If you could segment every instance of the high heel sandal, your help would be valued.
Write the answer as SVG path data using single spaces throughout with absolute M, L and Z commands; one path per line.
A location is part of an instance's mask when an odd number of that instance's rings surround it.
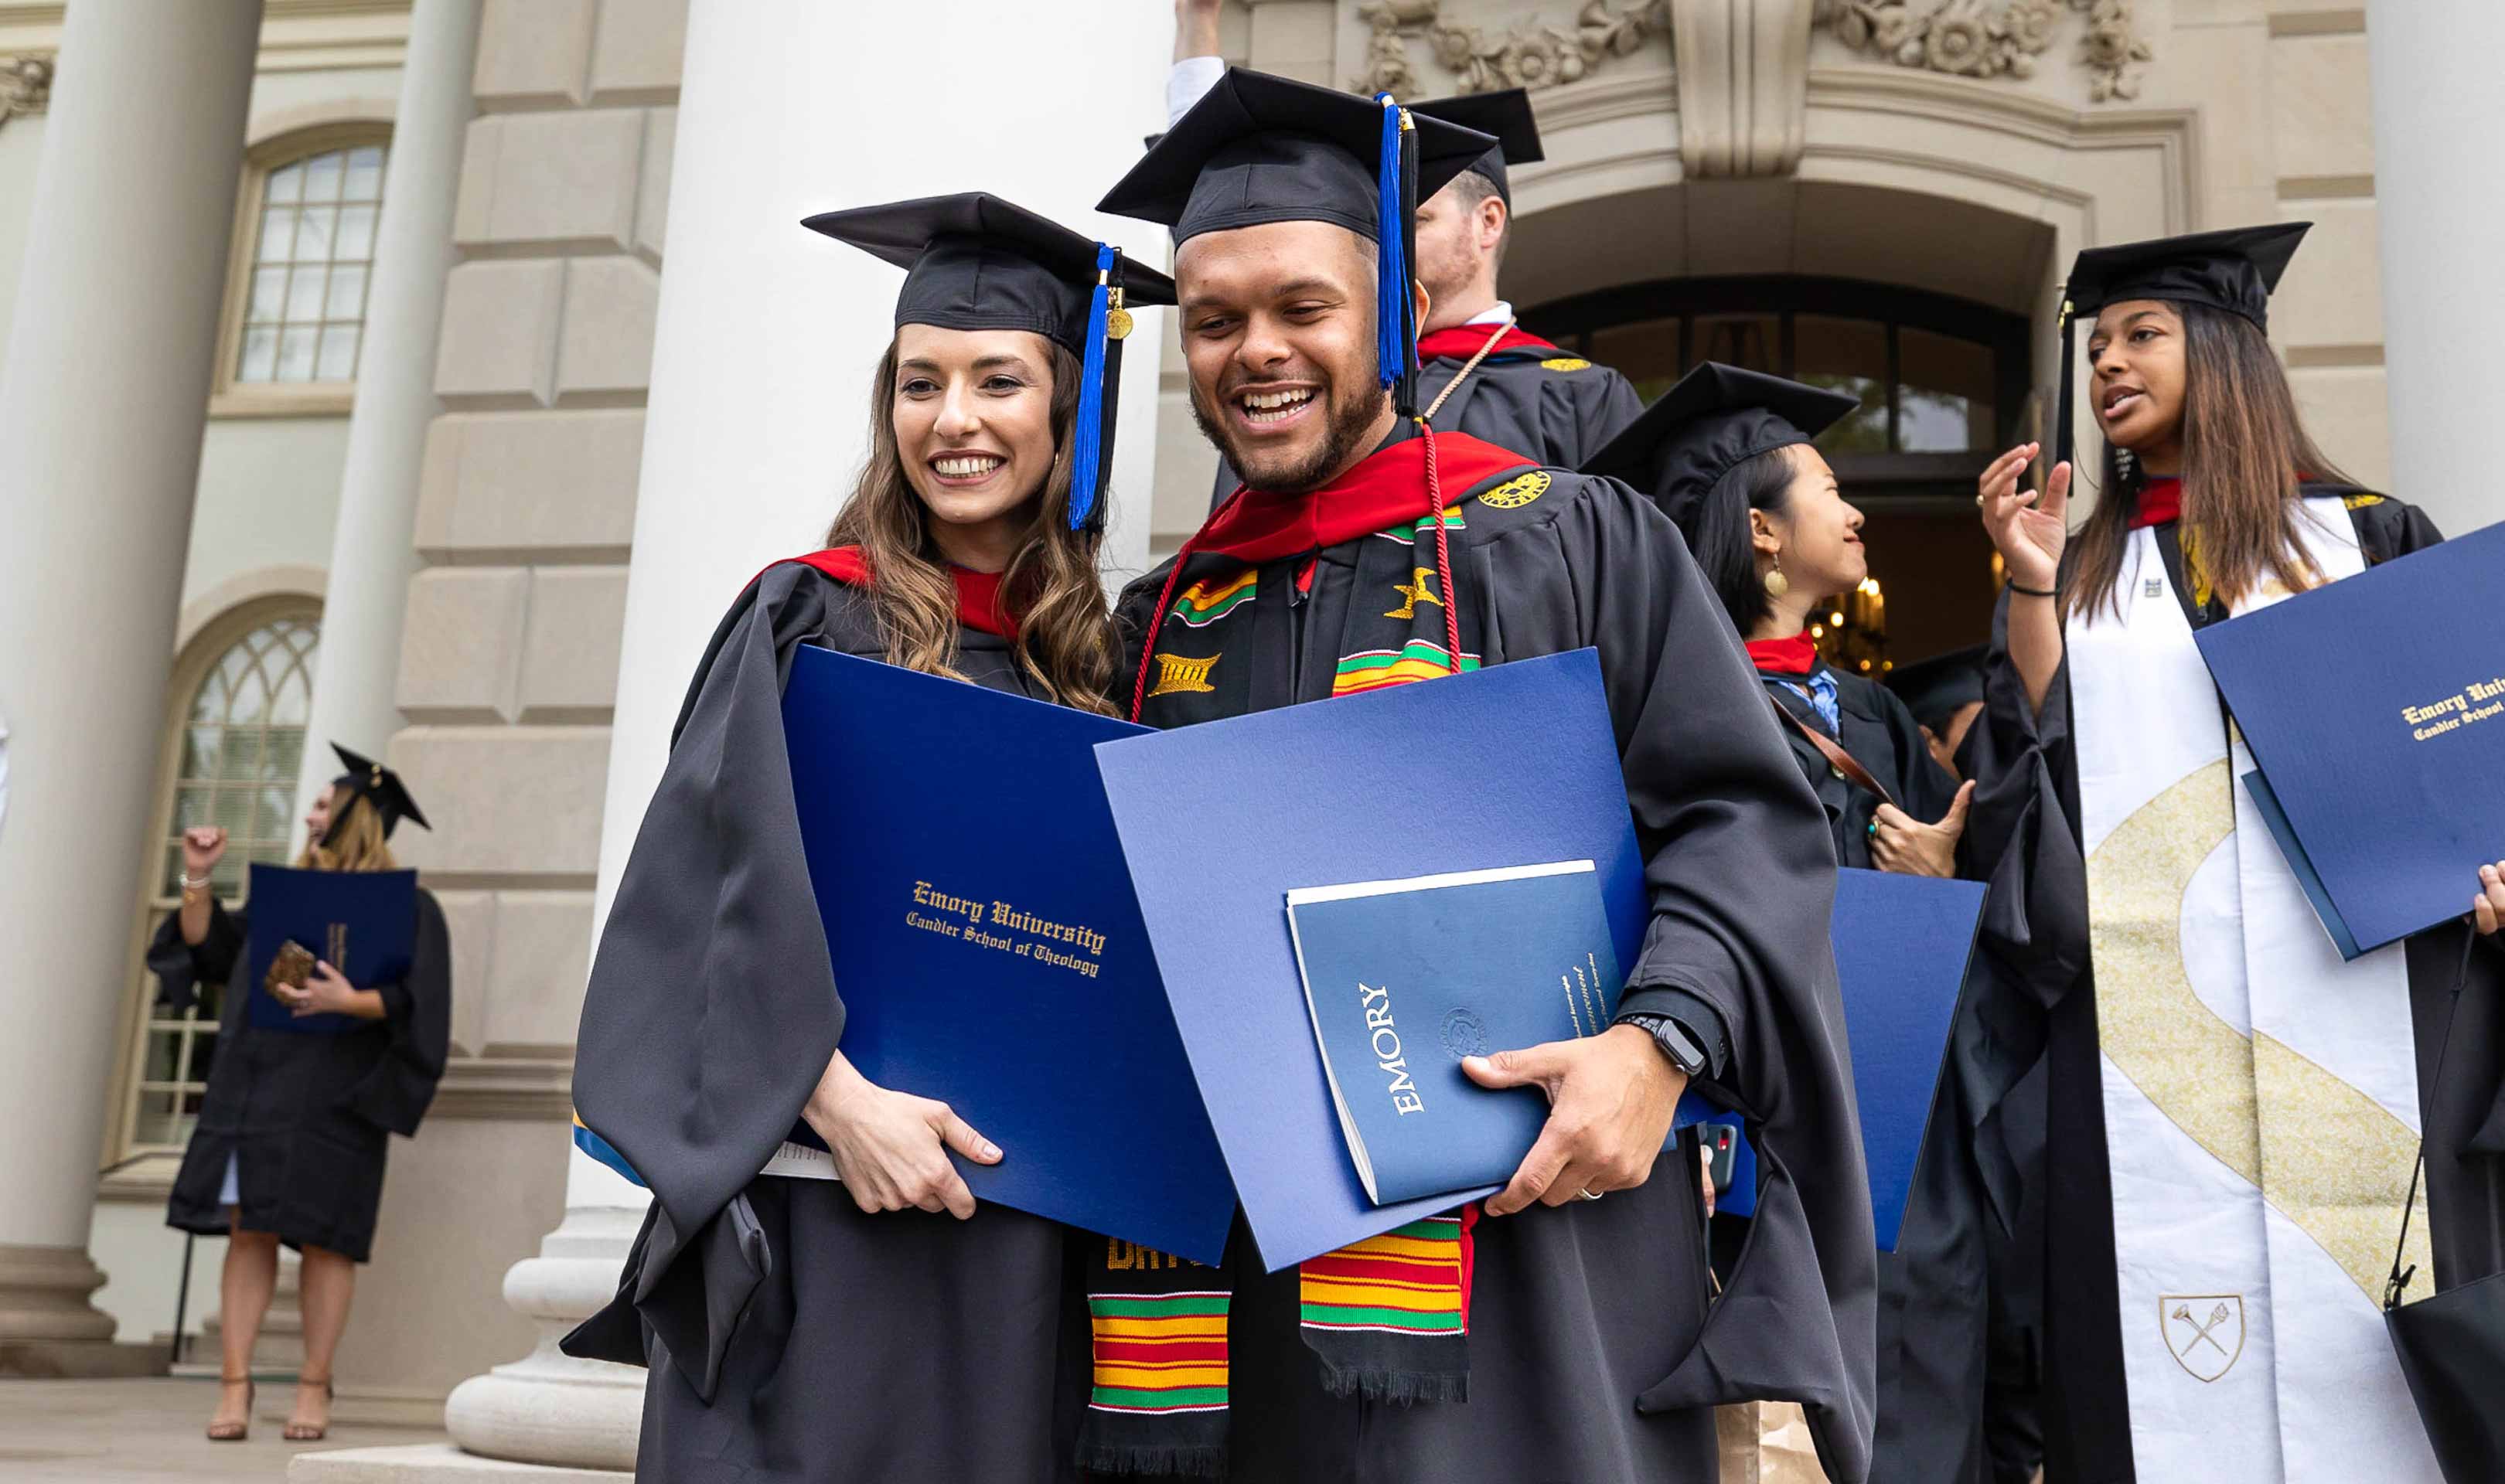
M 222 1374 L 220 1378 L 222 1387 L 239 1384 L 246 1386 L 246 1401 L 243 1420 L 235 1422 L 212 1421 L 206 1428 L 205 1436 L 211 1442 L 239 1442 L 247 1439 L 251 1416 L 256 1397 L 256 1386 L 251 1376 L 229 1377 Z
M 320 1382 L 325 1398 L 326 1408 L 325 1422 L 317 1425 L 291 1419 L 285 1426 L 281 1436 L 287 1441 L 320 1441 L 327 1437 L 328 1422 L 327 1408 L 335 1396 L 335 1387 L 327 1377 Z M 300 1394 L 302 1387 L 311 1383 L 311 1378 L 299 1377 Z

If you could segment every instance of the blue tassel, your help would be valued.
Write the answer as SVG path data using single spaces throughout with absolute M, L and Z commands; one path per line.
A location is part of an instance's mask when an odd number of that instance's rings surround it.
M 1097 255 L 1098 281 L 1093 291 L 1084 344 L 1084 358 L 1074 435 L 1073 472 L 1069 503 L 1069 526 L 1074 532 L 1084 529 L 1096 505 L 1100 480 L 1107 332 L 1110 293 L 1107 278 L 1114 263 L 1114 249 L 1100 242 Z
M 1407 318 L 1409 301 L 1401 183 L 1401 111 L 1389 91 L 1374 95 L 1382 110 L 1378 181 L 1379 281 L 1378 292 L 1378 384 L 1389 389 L 1398 384 L 1405 369 Z

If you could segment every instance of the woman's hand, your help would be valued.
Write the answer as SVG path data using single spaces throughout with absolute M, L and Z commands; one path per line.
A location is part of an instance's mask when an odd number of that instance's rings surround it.
M 1879 870 L 1900 874 L 1945 878 L 1956 875 L 1956 848 L 1965 822 L 1974 781 L 1963 782 L 1942 819 L 1934 825 L 1915 820 L 1891 804 L 1881 803 L 1874 814 L 1870 842 L 1871 858 Z
M 2482 865 L 2479 874 L 2481 890 L 2474 900 L 2473 919 L 2478 934 L 2494 937 L 2500 930 L 2500 924 L 2505 924 L 2505 860 L 2492 865 Z
M 228 832 L 222 828 L 211 826 L 195 826 L 186 830 L 181 838 L 185 874 L 195 880 L 205 878 L 223 857 L 228 844 Z
M 940 1102 L 880 1087 L 861 1075 L 839 1050 L 831 1058 L 802 1116 L 829 1148 L 843 1185 L 861 1210 L 869 1213 L 916 1208 L 930 1212 L 949 1211 L 963 1221 L 975 1213 L 974 1197 L 947 1156 L 948 1149 L 983 1164 L 998 1163 L 1003 1153 Z
M 278 984 L 271 986 L 272 993 L 298 1017 L 318 1014 L 341 1014 L 363 1018 L 381 1018 L 386 1013 L 379 992 L 356 988 L 334 965 L 317 960 L 303 986 Z
M 2045 591 L 2054 587 L 2066 539 L 2065 511 L 2072 467 L 2066 462 L 2054 466 L 2042 496 L 2018 488 L 2018 481 L 2041 445 L 2030 443 L 2018 446 L 1996 460 L 1979 478 L 1978 503 L 1987 532 L 2000 553 L 2009 581 L 2020 586 Z

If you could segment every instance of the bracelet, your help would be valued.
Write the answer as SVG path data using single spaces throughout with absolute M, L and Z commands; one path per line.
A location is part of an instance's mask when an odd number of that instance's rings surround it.
M 2059 589 L 2036 589 L 2019 585 L 2014 580 L 2004 583 L 2008 590 L 2015 594 L 2031 597 L 2049 599 L 2057 597 Z
M 186 892 L 208 887 L 212 884 L 213 876 L 205 876 L 195 880 L 187 871 L 180 874 L 178 879 L 181 886 Z

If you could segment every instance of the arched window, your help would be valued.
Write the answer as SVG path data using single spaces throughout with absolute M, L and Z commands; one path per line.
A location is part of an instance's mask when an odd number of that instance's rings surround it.
M 378 124 L 334 124 L 274 140 L 252 150 L 239 210 L 213 412 L 223 413 L 347 411 L 358 367 L 388 149 L 388 129 Z
M 293 824 L 294 799 L 304 744 L 318 638 L 318 605 L 301 600 L 281 600 L 250 608 L 203 637 L 182 677 L 191 680 L 188 704 L 176 719 L 169 787 L 161 795 L 143 913 L 148 933 L 180 905 L 181 832 L 196 824 L 227 828 L 230 846 L 212 877 L 216 893 L 230 903 L 243 893 L 249 863 L 284 861 Z M 223 985 L 202 985 L 202 1002 L 178 1017 L 156 1005 L 156 980 L 142 968 L 135 990 L 140 1008 L 122 1128 L 123 1155 L 181 1149 L 195 1122 L 215 1047 Z
M 1885 621 L 1864 624 L 1861 603 L 1848 598 L 1830 611 L 1846 621 L 1818 626 L 1831 660 L 1873 673 L 1985 638 L 1995 589 L 1991 547 L 1973 514 L 1975 479 L 1996 454 L 2032 433 L 2028 411 L 2029 326 L 2022 316 L 1945 294 L 1855 280 L 1773 275 L 1668 280 L 1598 291 L 1528 309 L 1526 328 L 1627 375 L 1648 403 L 1701 361 L 1718 361 L 1854 395 L 1861 405 L 1817 438 L 1847 498 L 1865 512 L 1872 571 L 1886 592 Z M 1826 632 L 1837 628 L 1863 635 L 1840 645 Z

